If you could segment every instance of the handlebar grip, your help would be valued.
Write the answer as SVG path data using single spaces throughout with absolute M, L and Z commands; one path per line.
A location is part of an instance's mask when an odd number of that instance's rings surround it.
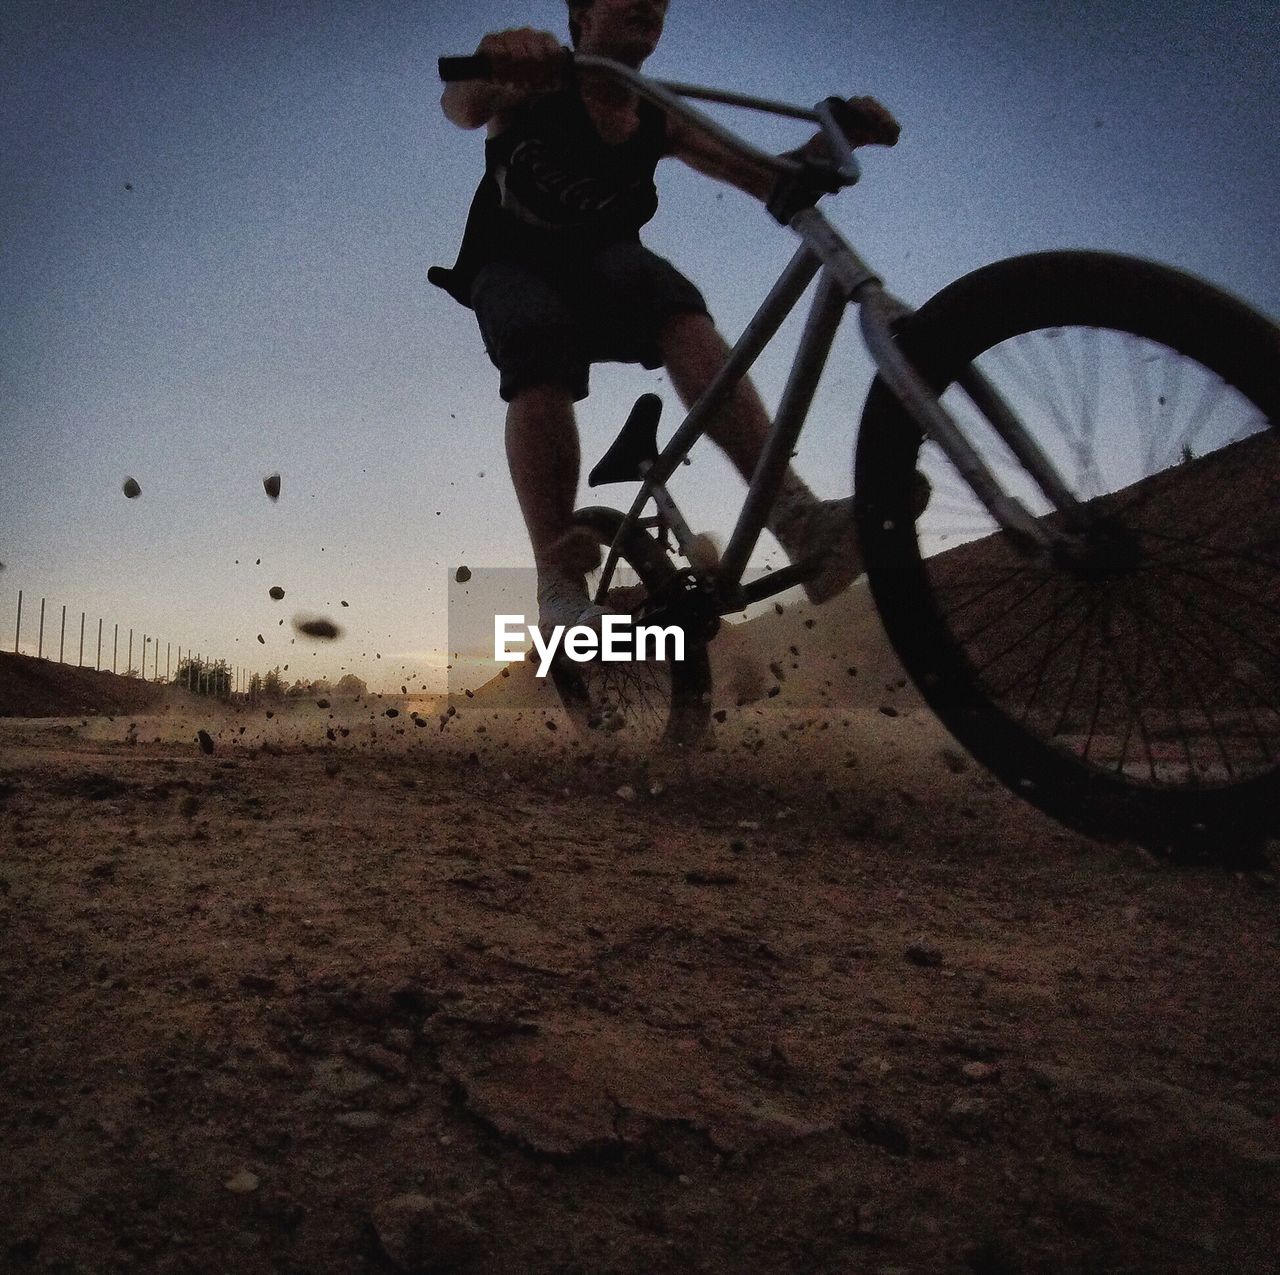
M 490 80 L 492 73 L 492 65 L 487 53 L 474 55 L 443 57 L 438 59 L 439 78 L 445 82 L 472 80 Z

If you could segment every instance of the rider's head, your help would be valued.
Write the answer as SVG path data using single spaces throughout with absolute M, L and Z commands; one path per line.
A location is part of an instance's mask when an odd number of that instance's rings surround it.
M 661 35 L 668 5 L 666 0 L 568 0 L 570 37 L 575 48 L 637 66 L 653 52 Z

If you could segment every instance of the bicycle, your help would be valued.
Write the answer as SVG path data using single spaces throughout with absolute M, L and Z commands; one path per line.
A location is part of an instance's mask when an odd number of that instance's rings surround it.
M 588 482 L 641 484 L 628 511 L 587 507 L 574 516 L 607 550 L 594 595 L 648 624 L 677 625 L 686 634 L 686 659 L 637 665 L 559 665 L 553 673 L 564 704 L 580 727 L 628 732 L 657 748 L 694 748 L 709 730 L 711 671 L 706 649 L 723 617 L 803 582 L 818 566 L 804 561 L 744 584 L 747 564 L 799 436 L 842 314 L 852 305 L 877 370 L 863 406 L 854 459 L 854 517 L 871 595 L 894 651 L 931 710 L 964 748 L 1011 791 L 1081 832 L 1216 858 L 1257 848 L 1280 829 L 1280 504 L 1271 495 L 1280 476 L 1280 331 L 1265 317 L 1207 283 L 1159 263 L 1093 251 L 1044 252 L 996 262 L 953 282 L 916 311 L 896 298 L 815 205 L 861 176 L 833 97 L 810 108 L 650 78 L 604 58 L 574 55 L 577 71 L 607 75 L 777 173 L 767 209 L 801 244 L 732 350 L 727 365 L 660 450 L 656 441 L 661 399 L 643 395 Z M 817 277 L 817 287 L 768 443 L 722 555 L 692 533 L 666 486 L 710 419 Z M 769 156 L 686 102 L 699 99 L 818 123 L 828 155 Z M 441 78 L 484 78 L 483 58 L 440 59 Z M 927 507 L 918 500 L 918 469 L 933 486 Z M 620 563 L 632 568 L 639 584 L 617 588 Z

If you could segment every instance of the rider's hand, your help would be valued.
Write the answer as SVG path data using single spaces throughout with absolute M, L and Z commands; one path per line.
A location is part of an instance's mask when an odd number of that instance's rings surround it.
M 836 120 L 854 148 L 872 144 L 894 146 L 899 139 L 901 128 L 894 116 L 873 97 L 850 97 L 835 110 Z M 796 157 L 806 156 L 817 159 L 830 159 L 830 148 L 823 133 L 817 133 L 802 147 L 785 154 Z
M 841 126 L 855 148 L 872 144 L 894 146 L 900 138 L 901 126 L 889 110 L 873 97 L 862 96 L 847 99 L 837 114 Z
M 553 90 L 561 85 L 567 61 L 564 48 L 558 39 L 548 32 L 524 28 L 488 34 L 481 40 L 476 53 L 488 56 L 492 67 L 491 81 L 496 84 L 531 91 Z

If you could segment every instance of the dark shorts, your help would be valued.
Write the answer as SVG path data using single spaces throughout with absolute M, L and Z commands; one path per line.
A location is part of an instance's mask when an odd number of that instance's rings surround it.
M 477 272 L 470 297 L 490 359 L 501 373 L 500 395 L 508 403 L 519 391 L 538 385 L 560 385 L 571 391 L 575 402 L 587 397 L 591 362 L 637 363 L 651 369 L 662 365 L 657 336 L 669 318 L 682 313 L 707 314 L 706 304 L 698 289 L 671 264 L 636 242 L 623 242 L 595 250 L 570 269 L 555 270 L 502 261 L 490 263 Z

